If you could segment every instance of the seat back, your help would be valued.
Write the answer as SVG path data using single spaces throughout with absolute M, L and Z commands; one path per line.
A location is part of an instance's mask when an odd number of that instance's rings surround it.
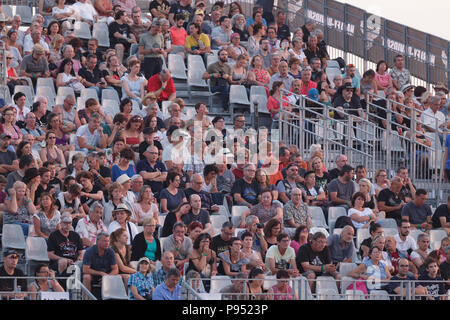
M 325 228 L 321 227 L 314 227 L 310 228 L 310 234 L 315 234 L 317 232 L 322 232 L 327 238 L 329 235 L 329 233 Z
M 340 296 L 338 291 L 334 289 L 323 289 L 317 291 L 317 296 L 318 300 L 340 300 Z
M 218 60 L 218 56 L 214 55 L 208 55 L 207 58 L 207 67 L 213 63 L 217 62 Z
M 233 206 L 232 209 L 231 216 L 233 224 L 236 227 L 238 227 L 241 221 L 241 218 L 244 212 L 248 211 L 248 207 L 244 206 Z
M 277 284 L 277 282 L 276 275 L 266 275 L 264 279 L 263 287 L 265 291 L 269 289 L 273 286 Z
M 80 97 L 84 98 L 86 100 L 90 98 L 93 98 L 97 100 L 97 101 L 99 100 L 98 95 L 96 90 L 91 88 L 85 88 L 81 90 Z
M 362 242 L 364 240 L 370 237 L 370 233 L 368 228 L 359 228 L 361 229 L 357 229 L 356 241 L 356 245 L 357 249 L 359 249 Z
M 103 99 L 102 104 L 102 108 L 105 113 L 111 115 L 109 116 L 113 117 L 117 114 L 120 113 L 119 103 L 117 100 L 109 99 Z
M 263 86 L 251 86 L 250 91 L 250 95 L 251 97 L 255 95 L 259 95 L 266 96 L 267 98 L 267 93 L 265 87 Z
M 250 112 L 252 113 L 256 112 L 255 110 L 256 108 L 255 107 L 256 103 L 258 107 L 258 113 L 269 114 L 271 114 L 270 113 L 267 108 L 267 100 L 268 100 L 266 95 L 251 95 L 250 103 L 251 101 Z
M 173 78 L 186 80 L 187 78 L 185 64 L 183 59 L 181 55 L 175 54 L 169 54 L 168 57 L 168 68 L 171 72 L 172 79 Z
M 341 277 L 347 276 L 346 275 L 357 267 L 357 264 L 355 263 L 351 263 L 341 262 L 339 265 L 339 272 L 341 275 Z
M 37 86 L 36 89 L 36 95 L 34 99 L 34 101 L 37 101 L 37 98 L 40 97 L 44 97 L 46 98 L 48 103 L 47 106 L 47 110 L 52 111 L 53 107 L 55 104 L 55 95 L 54 97 L 52 90 L 51 92 L 51 87 L 45 86 Z
M 423 231 L 415 229 L 411 230 L 410 231 L 410 235 L 417 243 L 418 236 L 423 233 L 424 233 Z M 430 234 L 431 236 L 431 231 L 432 231 L 434 230 L 430 230 Z M 430 244 L 432 243 L 430 238 Z
M 25 106 L 30 107 L 32 106 L 34 97 L 33 91 L 32 87 L 28 86 L 20 85 L 16 85 L 14 88 L 14 93 L 13 97 L 16 93 L 20 92 L 24 93 L 26 97 L 26 101 Z
M 204 66 L 203 61 L 199 62 L 194 60 L 188 64 L 188 74 L 187 79 L 188 85 L 193 86 L 202 86 L 206 87 L 207 86 L 206 82 L 202 78 L 203 74 L 207 71 L 206 70 Z
M 12 18 L 13 16 L 13 14 L 12 7 L 8 5 L 2 5 L 2 10 L 5 15 Z
M 222 227 L 223 223 L 229 221 L 228 217 L 221 215 L 211 215 L 210 218 L 212 226 L 216 229 L 220 230 Z
M 211 278 L 211 282 L 210 293 L 219 293 L 221 289 L 227 286 L 232 284 L 231 279 L 229 276 L 225 276 L 221 275 L 223 276 L 212 276 Z
M 102 287 L 101 291 L 103 300 L 115 299 L 124 300 L 128 300 L 128 298 L 122 279 L 121 275 L 108 275 L 102 277 Z
M 47 250 L 47 244 L 45 239 L 41 237 L 28 237 L 26 241 L 26 245 L 25 256 L 27 260 L 40 261 L 49 261 Z
M 387 219 L 381 219 L 377 221 L 383 228 L 392 228 L 397 229 L 397 223 L 395 219 L 389 218 L 385 218 Z
M 37 86 L 37 88 L 41 86 L 48 87 L 50 87 L 51 91 L 54 96 L 56 96 L 56 92 L 54 83 L 53 78 L 37 78 L 36 88 Z M 37 93 L 36 91 L 36 95 L 38 95 Z
M 15 15 L 19 15 L 21 17 L 22 23 L 27 24 L 31 24 L 33 19 L 33 14 L 32 7 L 30 6 L 16 6 L 16 10 Z
M 118 94 L 116 90 L 114 89 L 106 89 L 102 90 L 102 102 L 104 99 L 108 99 L 117 101 L 118 105 L 120 103 L 120 99 Z
M 328 216 L 329 220 L 334 219 L 332 220 L 336 220 L 341 216 L 347 216 L 347 212 L 345 208 L 343 207 L 330 207 L 328 212 Z
M 396 236 L 394 235 L 398 234 L 398 229 L 396 228 L 383 228 L 383 233 L 385 237 L 388 236 Z
M 430 236 L 430 243 L 437 242 L 441 242 L 441 240 L 447 237 L 447 234 L 445 230 L 441 230 L 437 229 L 439 230 L 430 230 L 429 234 Z
M 231 85 L 230 88 L 230 103 L 250 105 L 250 103 L 248 99 L 247 92 L 244 86 L 240 85 Z
M 370 293 L 370 300 L 390 300 L 389 297 L 388 292 L 384 290 L 371 290 Z
M 97 39 L 98 41 L 98 45 L 101 47 L 110 47 L 109 32 L 109 31 L 108 27 L 106 23 L 95 23 L 93 27 L 93 37 Z
M 363 292 L 359 290 L 346 290 L 345 295 L 346 300 L 365 300 L 365 296 L 364 292 Z
M 2 247 L 3 251 L 6 248 L 19 249 L 23 250 L 26 249 L 26 245 L 25 238 L 22 227 L 20 225 L 14 224 L 5 224 L 3 225 L 2 234 Z
M 57 91 L 57 96 L 63 96 L 64 98 L 68 95 L 70 94 L 75 96 L 75 94 L 73 88 L 69 87 L 59 87 Z
M 308 206 L 308 209 L 312 217 L 313 222 L 313 226 L 318 227 L 323 227 L 328 228 L 323 211 L 321 207 L 313 206 Z
M 88 23 L 80 21 L 75 21 L 74 26 L 74 36 L 83 39 L 90 39 L 92 38 L 90 30 L 90 27 Z

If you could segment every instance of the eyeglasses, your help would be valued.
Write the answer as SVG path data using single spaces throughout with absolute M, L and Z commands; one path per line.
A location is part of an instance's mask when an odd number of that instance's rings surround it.
M 14 58 L 10 57 L 6 57 L 6 59 L 7 59 L 9 60 Z
M 56 139 L 56 136 L 49 136 L 48 139 Z
M 12 116 L 15 114 L 13 113 L 6 113 L 3 115 L 8 116 Z
M 13 255 L 8 258 L 12 259 L 19 259 L 19 256 L 17 255 Z
M 400 267 L 409 267 L 409 265 L 397 265 Z

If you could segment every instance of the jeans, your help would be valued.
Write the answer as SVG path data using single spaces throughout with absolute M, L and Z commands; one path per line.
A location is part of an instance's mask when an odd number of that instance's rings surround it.
M 211 87 L 211 92 L 214 93 L 218 92 L 222 93 L 220 94 L 222 103 L 221 106 L 224 110 L 228 110 L 229 100 L 230 85 L 226 85 L 224 86 L 215 86 Z
M 29 232 L 30 224 L 18 222 L 11 222 L 11 224 L 21 225 L 19 226 L 21 226 L 25 237 L 27 237 Z

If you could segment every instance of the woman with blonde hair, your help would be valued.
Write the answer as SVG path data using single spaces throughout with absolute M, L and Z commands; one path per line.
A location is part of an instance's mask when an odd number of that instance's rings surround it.
M 359 192 L 363 194 L 364 198 L 364 208 L 369 208 L 376 214 L 378 219 L 384 219 L 385 217 L 385 213 L 384 211 L 380 212 L 378 208 L 377 201 L 375 195 L 376 194 L 371 194 L 372 190 L 372 183 L 366 178 L 361 178 L 358 183 L 359 187 Z
M 387 171 L 384 169 L 379 169 L 378 171 L 377 169 L 374 179 L 374 187 L 376 195 L 377 198 L 379 193 L 382 190 L 390 187 L 390 182 L 387 176 Z
M 143 222 L 146 218 L 153 217 L 157 222 L 158 220 L 159 211 L 156 204 L 155 204 L 153 195 L 151 187 L 145 184 L 140 190 L 138 196 L 137 203 L 133 203 L 133 207 L 137 225 L 141 226 Z
M 13 188 L 8 190 L 9 196 L 4 202 L 5 208 L 5 212 L 3 218 L 3 225 L 8 224 L 17 224 L 21 226 L 24 232 L 24 236 L 28 236 L 29 228 L 31 224 L 31 217 L 36 213 L 36 209 L 30 197 L 30 192 L 27 188 L 26 184 L 20 181 L 16 181 L 13 185 Z
M 150 267 L 154 272 L 155 268 L 156 262 L 161 259 L 161 245 L 159 239 L 155 235 L 157 220 L 152 217 L 146 217 L 143 221 L 144 230 L 140 233 L 136 235 L 132 242 L 132 248 L 131 261 L 137 261 L 143 257 L 149 258 L 150 262 Z

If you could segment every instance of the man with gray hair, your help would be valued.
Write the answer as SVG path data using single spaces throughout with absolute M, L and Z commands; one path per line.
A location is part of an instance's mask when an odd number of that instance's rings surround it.
M 302 192 L 301 188 L 293 187 L 290 193 L 290 200 L 284 205 L 283 210 L 283 218 L 285 226 L 291 228 L 297 228 L 302 225 L 306 225 L 308 228 L 312 228 L 312 215 L 307 206 L 302 200 Z
M 446 122 L 446 116 L 439 110 L 440 108 L 441 98 L 437 96 L 433 96 L 429 99 L 430 103 L 429 107 L 422 113 L 421 117 L 421 121 L 423 124 L 424 128 L 427 132 L 436 133 L 438 134 L 441 144 L 443 141 L 442 129 L 443 131 L 447 125 L 448 129 L 450 127 Z
M 308 42 L 309 37 L 316 27 L 316 24 L 314 20 L 309 19 L 307 20 L 306 20 L 304 25 L 301 28 L 301 29 L 303 33 L 303 42 L 306 43 Z
M 259 184 L 255 178 L 256 169 L 255 165 L 251 164 L 246 164 L 243 169 L 244 174 L 243 178 L 236 180 L 233 185 L 231 192 L 234 198 L 234 203 L 237 205 L 242 205 L 247 206 L 250 208 L 254 205 L 258 204 L 258 198 L 261 193 L 261 188 Z
M 96 112 L 91 114 L 88 123 L 78 128 L 76 135 L 77 138 L 75 144 L 77 150 L 82 150 L 86 149 L 90 151 L 102 151 L 101 149 L 106 147 L 107 140 L 108 136 L 103 133 L 103 129 L 100 125 L 101 121 L 101 116 Z
M 327 245 L 329 249 L 332 262 L 338 264 L 341 262 L 353 262 L 352 259 L 355 250 L 353 242 L 353 238 L 355 231 L 353 227 L 347 224 L 342 230 L 340 234 L 334 234 L 330 235 L 327 239 Z
M 185 236 L 186 230 L 186 225 L 182 222 L 176 222 L 173 227 L 173 234 L 168 237 L 164 242 L 163 247 L 163 252 L 169 251 L 174 255 L 175 259 L 175 264 L 177 268 L 182 268 L 184 264 L 189 262 L 189 257 L 193 249 L 193 244 L 190 238 Z
M 100 232 L 97 236 L 95 245 L 87 249 L 83 258 L 83 283 L 90 292 L 91 290 L 91 285 L 97 284 L 101 284 L 102 277 L 108 275 L 116 275 L 120 272 L 117 264 L 114 251 L 110 246 L 110 237 L 108 233 Z
M 175 118 L 180 119 L 180 128 L 184 128 L 185 126 L 186 115 L 182 113 L 180 105 L 174 102 L 168 106 L 168 111 L 169 115 L 167 117 L 164 121 L 166 127 L 169 128 L 172 122 L 173 121 L 170 120 Z M 181 119 L 184 118 L 183 120 Z
M 101 233 L 107 232 L 107 229 L 105 225 L 102 220 L 103 210 L 103 206 L 96 200 L 91 206 L 89 210 L 89 215 L 86 216 L 78 221 L 75 231 L 80 235 L 84 247 L 91 247 L 96 244 L 97 236 Z
M 343 154 L 340 154 L 335 158 L 336 168 L 333 169 L 329 171 L 330 179 L 332 180 L 337 178 L 344 165 L 346 165 L 348 162 L 347 156 Z
M 271 77 L 269 85 L 269 88 L 272 89 L 273 84 L 275 81 L 279 81 L 283 82 L 284 85 L 284 89 L 289 91 L 291 89 L 292 83 L 294 79 L 289 73 L 289 68 L 287 62 L 283 61 L 281 61 L 278 66 L 278 73 L 276 73 Z
M 81 126 L 81 122 L 78 116 L 78 113 L 75 107 L 76 101 L 74 94 L 70 94 L 65 97 L 62 105 L 57 105 L 53 108 L 53 112 L 57 114 L 61 115 L 64 128 L 63 130 L 67 130 L 66 133 L 72 132 Z
M 246 232 L 252 233 L 253 237 L 252 249 L 260 253 L 262 252 L 266 252 L 268 245 L 263 235 L 263 224 L 260 223 L 258 217 L 254 215 L 248 215 L 245 219 L 245 223 L 246 229 L 238 232 L 238 238 L 241 239 L 242 235 Z
M 224 300 L 245 300 L 247 295 L 241 293 L 243 293 L 244 284 L 244 280 L 240 280 L 248 278 L 248 274 L 247 273 L 239 272 L 236 278 L 232 280 L 232 284 L 222 288 L 220 291 Z
M 159 73 L 155 74 L 148 79 L 148 83 L 147 88 L 148 93 L 152 93 L 157 97 L 159 105 L 164 101 L 174 101 L 176 98 L 176 91 L 173 80 L 171 77 L 171 73 L 169 69 L 164 69 Z
M 310 34 L 307 40 L 307 49 L 303 51 L 306 57 L 307 57 L 308 63 L 311 63 L 312 58 L 317 57 L 321 60 L 322 64 L 322 69 L 325 70 L 327 65 L 327 56 L 318 46 L 318 41 L 317 36 Z

